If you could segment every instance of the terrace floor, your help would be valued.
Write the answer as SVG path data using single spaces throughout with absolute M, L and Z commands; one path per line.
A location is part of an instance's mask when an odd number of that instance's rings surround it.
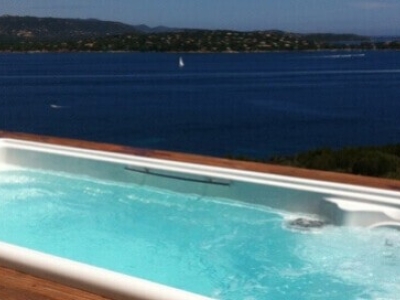
M 103 144 L 66 139 L 55 138 L 15 133 L 0 132 L 0 138 L 7 138 L 24 140 L 97 150 L 107 151 L 170 160 L 194 163 L 252 171 L 276 174 L 311 179 L 343 183 L 354 184 L 362 186 L 379 188 L 389 190 L 400 191 L 400 181 L 359 176 L 320 171 L 307 170 L 281 166 L 239 161 L 234 161 L 225 159 L 206 157 L 195 155 L 175 153 L 164 151 L 138 149 L 127 147 L 108 144 Z M 0 299 L 17 300 L 114 300 L 97 295 L 91 293 L 68 287 L 58 283 L 42 279 L 0 266 Z
M 77 289 L 71 288 L 58 283 L 42 279 L 10 269 L 2 267 L 0 267 L 0 299 L 9 300 L 113 300 L 108 298 L 107 298 Z

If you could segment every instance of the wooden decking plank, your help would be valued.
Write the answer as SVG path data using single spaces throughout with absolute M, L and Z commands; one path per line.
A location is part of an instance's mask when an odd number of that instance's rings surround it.
M 2 267 L 0 267 L 0 299 L 13 300 L 89 300 L 113 300 L 84 291 L 66 286 L 59 283 L 54 282 L 35 277 L 31 275 L 22 273 L 17 271 Z

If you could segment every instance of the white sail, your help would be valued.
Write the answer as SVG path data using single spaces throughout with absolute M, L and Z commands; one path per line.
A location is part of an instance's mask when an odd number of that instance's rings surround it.
M 181 68 L 185 66 L 182 56 L 181 58 L 180 56 L 179 61 L 179 67 Z

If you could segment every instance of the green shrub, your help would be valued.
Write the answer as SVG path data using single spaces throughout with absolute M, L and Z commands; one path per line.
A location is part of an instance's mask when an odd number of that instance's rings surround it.
M 334 162 L 332 155 L 332 150 L 328 148 L 322 148 L 318 149 L 299 154 L 300 155 L 295 156 L 294 160 L 296 166 L 308 168 L 312 169 L 327 170 L 332 168 Z
M 369 176 L 383 177 L 400 179 L 400 144 L 382 146 L 345 148 L 340 150 L 332 150 L 328 148 L 324 148 L 301 153 L 295 156 L 273 157 L 267 162 L 271 163 L 289 165 L 303 168 L 350 173 Z
M 372 176 L 381 176 L 396 172 L 399 161 L 400 160 L 393 155 L 384 153 L 377 151 L 369 151 L 362 154 L 354 163 L 352 167 L 352 173 L 356 174 Z
M 382 177 L 400 179 L 400 144 L 382 146 L 345 148 L 340 150 L 334 150 L 327 148 L 323 148 L 302 153 L 292 156 L 274 156 L 265 160 L 258 160 L 247 157 L 240 157 L 236 156 L 231 158 L 249 161 L 254 161 L 312 169 L 339 172 L 350 173 L 369 176 Z

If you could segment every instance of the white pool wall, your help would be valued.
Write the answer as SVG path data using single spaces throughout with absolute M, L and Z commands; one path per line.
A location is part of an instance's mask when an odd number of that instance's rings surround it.
M 379 189 L 278 175 L 262 173 L 173 161 L 130 155 L 62 146 L 34 142 L 4 139 L 0 140 L 0 166 L 7 167 L 22 167 L 63 172 L 88 176 L 98 179 L 147 185 L 185 193 L 192 193 L 207 196 L 228 198 L 250 203 L 265 205 L 275 208 L 297 212 L 313 213 L 320 214 L 321 201 L 332 198 L 343 199 L 363 204 L 370 204 L 390 206 L 400 208 L 400 192 Z

